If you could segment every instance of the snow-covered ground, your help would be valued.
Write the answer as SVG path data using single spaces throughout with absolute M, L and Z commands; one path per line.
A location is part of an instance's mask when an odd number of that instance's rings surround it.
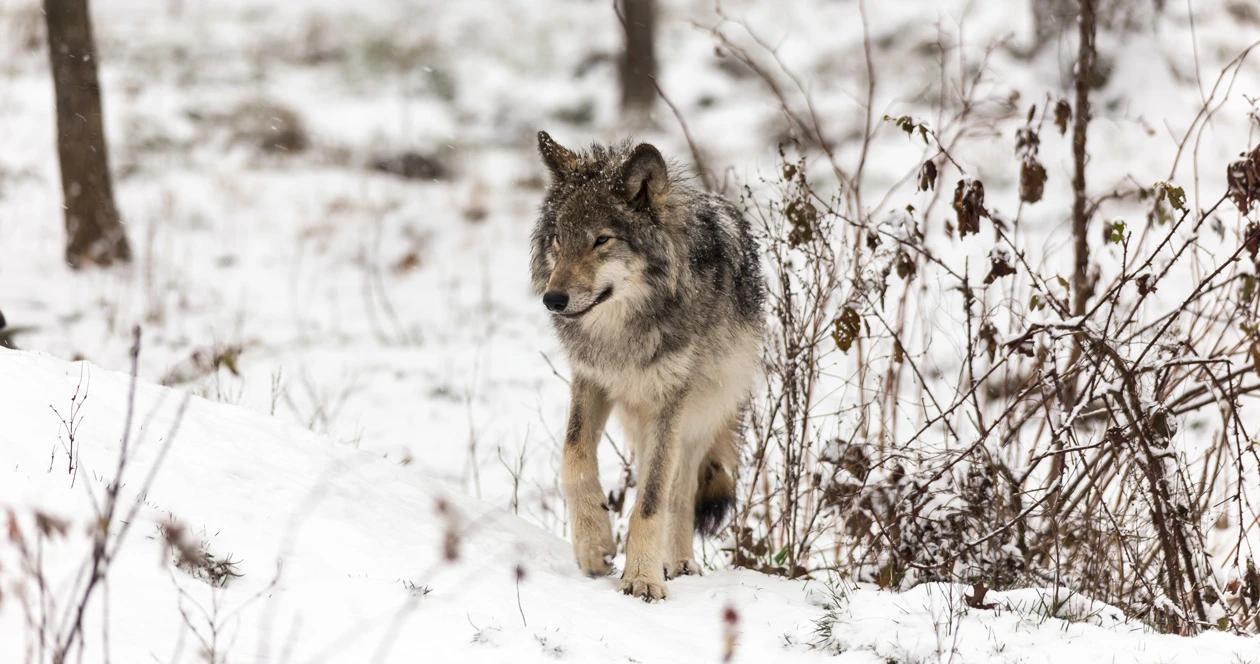
M 727 570 L 672 581 L 669 600 L 651 604 L 619 594 L 613 578 L 589 580 L 577 572 L 565 541 L 504 508 L 473 498 L 415 465 L 404 466 L 263 414 L 142 382 L 137 388 L 119 513 L 140 502 L 99 602 L 109 604 L 108 621 L 93 611 L 85 628 L 88 661 L 235 662 L 502 661 L 719 662 L 734 637 L 734 662 L 834 661 L 847 662 L 1246 662 L 1259 653 L 1255 640 L 1215 632 L 1192 639 L 1149 633 L 1110 608 L 1070 598 L 1062 612 L 1069 620 L 1046 617 L 1051 600 L 1034 590 L 990 594 L 988 610 L 967 609 L 962 587 L 926 583 L 900 595 L 870 587 L 789 581 L 749 571 Z M 74 596 L 71 587 L 87 558 L 92 515 L 117 467 L 128 410 L 130 377 L 86 363 L 70 363 L 37 353 L 0 350 L 3 479 L 0 498 L 13 532 L 35 548 L 38 514 L 66 521 L 66 535 L 51 534 L 43 543 L 42 562 L 49 592 L 42 595 L 10 542 L 0 550 L 0 656 L 17 663 L 36 646 L 22 606 L 60 617 Z M 178 567 L 158 527 L 174 519 L 210 554 L 234 561 L 236 577 L 218 588 Z M 75 441 L 78 473 L 68 474 L 58 413 L 68 418 L 75 393 L 79 404 Z
M 0 353 L 0 509 L 13 509 L 27 530 L 35 508 L 83 524 L 116 459 L 125 408 L 130 327 L 145 328 L 140 379 L 177 390 L 141 386 L 137 422 L 145 422 L 132 477 L 141 482 L 182 394 L 197 394 L 147 498 L 108 588 L 113 661 L 197 661 L 195 639 L 179 613 L 180 588 L 195 627 L 217 605 L 229 661 L 366 661 L 379 651 L 397 659 L 715 661 L 723 656 L 726 607 L 738 613 L 738 661 L 821 657 L 840 643 L 855 661 L 1018 661 L 1254 661 L 1260 661 L 1260 643 L 1217 634 L 1189 640 L 1145 634 L 1135 626 L 1047 620 L 1026 592 L 1008 598 L 1023 608 L 991 612 L 961 609 L 957 589 L 927 585 L 899 595 L 860 587 L 841 601 L 826 649 L 809 650 L 832 590 L 728 569 L 709 543 L 706 577 L 673 581 L 670 601 L 648 607 L 615 594 L 612 581 L 581 579 L 570 563 L 556 472 L 567 392 L 564 361 L 528 284 L 526 239 L 543 183 L 532 140 L 541 127 L 569 145 L 621 137 L 614 61 L 619 34 L 608 2 L 378 1 L 108 0 L 93 5 L 116 190 L 137 260 L 131 268 L 75 273 L 64 267 L 51 92 L 38 1 L 0 0 L 0 305 L 19 348 L 92 362 L 81 439 L 83 467 L 74 487 L 60 469 L 57 414 L 68 407 L 81 367 L 31 353 Z M 721 23 L 709 1 L 661 1 L 661 80 L 717 171 L 733 183 L 756 185 L 776 165 L 775 143 L 787 132 L 777 105 L 755 77 L 716 53 L 712 25 L 740 44 L 753 44 L 740 19 L 800 73 L 844 160 L 855 158 L 865 71 L 860 14 L 856 1 L 727 2 Z M 1091 172 L 1100 186 L 1172 178 L 1185 185 L 1192 206 L 1221 194 L 1220 165 L 1255 141 L 1246 95 L 1260 94 L 1260 68 L 1251 63 L 1231 81 L 1233 93 L 1175 168 L 1175 146 L 1223 67 L 1254 39 L 1257 26 L 1235 0 L 1207 0 L 1166 9 L 1151 31 L 1101 41 L 1111 77 L 1099 94 Z M 988 67 L 976 81 L 976 134 L 956 155 L 986 182 L 990 200 L 1009 213 L 1017 207 L 1012 136 L 1028 106 L 1065 93 L 1071 54 L 1019 55 L 1032 30 L 1022 2 L 867 2 L 877 84 L 874 116 L 910 114 L 934 123 L 935 44 L 950 45 L 949 78 Z M 239 558 L 244 576 L 218 591 L 167 566 L 156 525 L 169 514 L 196 530 L 213 551 Z M 865 178 L 879 192 L 918 167 L 923 147 L 894 129 L 882 132 Z M 1063 210 L 1043 205 L 1025 209 L 1021 229 L 1041 265 L 1068 264 Z M 30 643 L 11 585 L 21 572 L 0 543 L 0 659 L 21 655 Z M 296 113 L 310 140 L 302 150 L 262 150 L 241 109 L 262 109 L 264 131 L 278 121 L 277 105 Z M 670 112 L 659 108 L 653 124 L 636 133 L 684 163 L 689 152 Z M 1068 192 L 1069 147 L 1046 130 L 1047 201 Z M 410 151 L 425 155 L 443 173 L 405 180 L 371 166 Z M 48 551 L 63 590 L 87 540 L 77 534 Z M 443 540 L 451 527 L 461 534 L 458 560 L 443 560 Z M 619 481 L 620 462 L 604 452 L 605 486 Z M 894 209 L 932 194 L 907 194 L 888 203 Z M 1143 213 L 1117 205 L 1104 215 Z

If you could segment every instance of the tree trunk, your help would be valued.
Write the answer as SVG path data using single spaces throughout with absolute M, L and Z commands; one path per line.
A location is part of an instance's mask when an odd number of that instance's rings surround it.
M 1086 185 L 1087 145 L 1087 129 L 1091 116 L 1089 93 L 1094 74 L 1096 21 L 1095 0 L 1080 0 L 1079 37 L 1079 52 L 1076 66 L 1075 87 L 1075 110 L 1072 141 L 1074 172 L 1072 183 L 1074 197 L 1072 214 L 1075 249 L 1075 257 L 1072 287 L 1074 292 L 1073 315 L 1079 316 L 1083 314 L 1092 289 L 1088 274 L 1089 251 L 1088 240 L 1088 218 Z
M 1093 289 L 1089 274 L 1088 214 L 1085 170 L 1088 158 L 1086 136 L 1090 118 L 1089 93 L 1095 58 L 1094 40 L 1096 29 L 1095 0 L 1080 0 L 1079 37 L 1080 41 L 1076 66 L 1075 93 L 1072 140 L 1074 171 L 1072 182 L 1073 191 L 1072 222 L 1074 245 L 1074 263 L 1071 287 L 1073 297 L 1071 313 L 1075 316 L 1083 316 Z M 1065 467 L 1063 440 L 1056 438 L 1053 443 L 1054 455 L 1049 473 L 1047 511 L 1051 518 L 1051 528 L 1054 535 L 1054 542 L 1058 540 L 1058 522 L 1056 518 L 1060 507 L 1063 474 Z M 1060 396 L 1063 410 L 1066 414 L 1074 409 L 1077 399 L 1077 375 L 1071 375 L 1063 384 Z M 1074 334 L 1072 338 L 1072 349 L 1067 366 L 1074 366 L 1082 356 L 1081 337 Z
M 113 197 L 103 126 L 96 53 L 93 40 L 87 0 L 44 0 L 51 66 L 55 91 L 58 151 L 64 200 L 64 219 L 67 235 L 65 259 L 72 268 L 131 261 L 131 252 Z
M 631 113 L 645 115 L 652 109 L 656 96 L 655 80 L 657 68 L 654 50 L 655 0 L 619 0 L 622 23 L 625 39 L 625 48 L 620 62 L 621 96 L 622 110 Z

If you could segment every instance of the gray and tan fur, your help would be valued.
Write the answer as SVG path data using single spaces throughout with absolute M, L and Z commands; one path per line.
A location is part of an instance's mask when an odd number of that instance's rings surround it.
M 758 369 L 762 334 L 764 289 L 756 247 L 745 218 L 726 199 L 694 189 L 668 169 L 658 150 L 649 144 L 592 147 L 584 152 L 571 152 L 540 131 L 539 149 L 552 177 L 532 238 L 531 283 L 548 308 L 572 368 L 571 399 L 561 471 L 578 565 L 587 575 L 608 575 L 615 548 L 596 461 L 596 449 L 609 414 L 615 412 L 635 452 L 639 489 L 630 522 L 621 590 L 648 600 L 665 598 L 665 578 L 699 571 L 693 556 L 693 531 L 715 533 L 733 503 L 738 460 L 739 420 Z

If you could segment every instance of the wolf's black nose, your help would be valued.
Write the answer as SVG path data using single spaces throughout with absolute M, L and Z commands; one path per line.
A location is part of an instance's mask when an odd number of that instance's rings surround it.
M 555 291 L 551 291 L 543 294 L 543 302 L 547 309 L 553 312 L 558 312 L 562 311 L 566 308 L 569 301 L 569 297 L 566 293 Z

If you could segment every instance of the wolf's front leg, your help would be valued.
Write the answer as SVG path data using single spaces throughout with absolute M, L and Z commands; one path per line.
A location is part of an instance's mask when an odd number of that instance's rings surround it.
M 642 432 L 644 439 L 635 452 L 640 454 L 639 465 L 640 488 L 629 526 L 625 569 L 620 587 L 623 592 L 648 601 L 665 598 L 665 566 L 670 552 L 669 527 L 671 491 L 680 450 L 677 429 L 677 412 L 682 398 L 667 401 L 651 426 Z
M 604 576 L 610 572 L 615 549 L 609 518 L 598 476 L 597 447 L 609 413 L 609 401 L 603 389 L 587 380 L 575 375 L 571 387 L 571 403 L 565 438 L 561 471 L 561 480 L 567 504 L 574 549 L 579 568 L 589 576 Z

